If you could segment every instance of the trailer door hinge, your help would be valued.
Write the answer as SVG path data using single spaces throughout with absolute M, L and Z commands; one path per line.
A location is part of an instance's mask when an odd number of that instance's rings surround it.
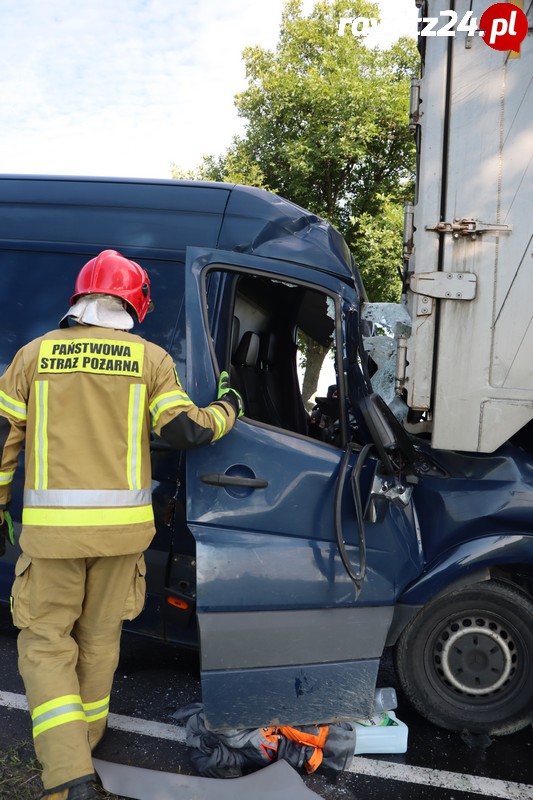
M 476 297 L 477 278 L 474 273 L 464 272 L 449 272 L 435 271 L 437 272 L 413 273 L 410 277 L 410 288 L 412 292 L 430 298 L 436 298 L 456 300 L 472 300 Z
M 480 235 L 487 233 L 501 232 L 502 233 L 511 233 L 513 229 L 513 224 L 500 224 L 484 223 L 478 220 L 467 218 L 461 219 L 456 219 L 452 222 L 440 222 L 434 226 L 425 226 L 425 230 L 432 231 L 439 233 L 451 233 L 455 239 L 465 236 L 475 239 Z

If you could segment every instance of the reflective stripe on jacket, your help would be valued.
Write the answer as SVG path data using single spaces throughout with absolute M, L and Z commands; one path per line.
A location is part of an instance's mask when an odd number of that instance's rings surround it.
M 194 447 L 214 441 L 230 431 L 236 416 L 229 402 L 215 401 L 205 408 L 198 408 L 181 388 L 172 359 L 162 348 L 131 333 L 92 326 L 76 326 L 50 332 L 20 349 L 0 380 L 0 505 L 10 500 L 12 478 L 22 444 L 25 438 L 25 489 L 21 546 L 28 555 L 36 557 L 82 557 L 140 552 L 147 547 L 155 531 L 151 500 L 150 431 L 160 434 L 178 448 Z

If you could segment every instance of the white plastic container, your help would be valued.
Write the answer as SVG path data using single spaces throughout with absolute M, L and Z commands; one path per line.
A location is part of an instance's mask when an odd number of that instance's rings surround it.
M 395 712 L 391 710 L 386 713 L 390 724 L 384 724 L 379 719 L 354 721 L 356 733 L 356 741 L 354 754 L 386 754 L 403 753 L 407 752 L 408 732 L 408 727 L 396 717 Z

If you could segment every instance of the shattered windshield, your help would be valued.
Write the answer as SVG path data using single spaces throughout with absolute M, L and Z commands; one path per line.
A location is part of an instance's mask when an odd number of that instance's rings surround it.
M 407 412 L 407 405 L 396 395 L 396 382 L 398 351 L 398 346 L 403 337 L 409 337 L 411 330 L 411 318 L 404 305 L 392 303 L 363 303 L 361 314 L 362 323 L 363 337 L 363 347 L 368 356 L 373 367 L 370 379 L 373 391 L 381 396 L 399 419 L 404 419 Z

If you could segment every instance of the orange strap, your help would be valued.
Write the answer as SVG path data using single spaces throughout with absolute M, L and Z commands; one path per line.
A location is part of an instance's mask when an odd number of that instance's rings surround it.
M 260 747 L 268 761 L 276 761 L 278 746 L 279 743 L 277 729 L 276 727 L 266 727 L 261 729 L 261 732 L 265 741 L 260 744 Z
M 290 726 L 281 726 L 276 729 L 280 734 L 293 741 L 301 745 L 314 747 L 314 751 L 312 755 L 305 764 L 306 771 L 310 773 L 314 772 L 320 765 L 323 759 L 323 748 L 329 733 L 329 726 L 319 726 L 319 735 L 316 735 L 301 731 Z

